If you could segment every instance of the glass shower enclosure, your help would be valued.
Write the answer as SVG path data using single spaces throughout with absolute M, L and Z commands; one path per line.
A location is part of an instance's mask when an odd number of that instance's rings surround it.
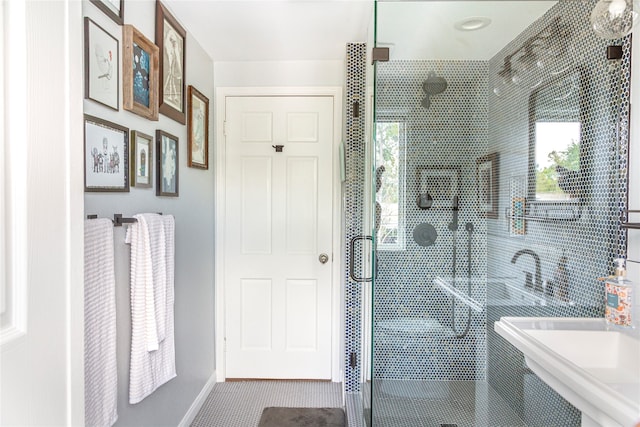
M 595 1 L 377 1 L 375 7 L 375 48 L 388 49 L 389 60 L 374 63 L 372 147 L 370 164 L 374 279 L 365 299 L 365 355 L 370 364 L 363 377 L 364 413 L 368 426 L 580 426 L 580 413 L 528 369 L 521 354 L 493 331 L 493 323 L 503 316 L 602 317 L 604 293 L 595 280 L 611 271 L 612 259 L 625 252 L 625 242 L 618 226 L 627 199 L 621 165 L 625 163 L 628 127 L 628 80 L 630 39 L 602 40 L 592 30 L 588 19 Z M 610 59 L 606 54 L 608 45 L 619 46 L 620 58 Z

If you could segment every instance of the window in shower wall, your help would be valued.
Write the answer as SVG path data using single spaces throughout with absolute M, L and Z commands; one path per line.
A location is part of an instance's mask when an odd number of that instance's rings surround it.
M 376 208 L 377 250 L 397 251 L 405 249 L 405 152 L 406 126 L 403 121 L 380 121 L 376 123 L 376 151 L 375 156 Z

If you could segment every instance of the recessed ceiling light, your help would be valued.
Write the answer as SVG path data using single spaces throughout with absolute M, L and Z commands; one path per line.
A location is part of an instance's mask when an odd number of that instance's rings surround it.
M 469 17 L 461 20 L 455 23 L 454 26 L 457 30 L 462 31 L 475 31 L 486 27 L 492 23 L 491 19 L 487 17 Z

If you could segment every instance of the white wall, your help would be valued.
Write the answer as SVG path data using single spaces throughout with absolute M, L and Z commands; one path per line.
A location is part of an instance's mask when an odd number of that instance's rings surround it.
M 9 124 L 10 134 L 5 143 L 9 146 L 25 148 L 25 156 L 17 160 L 24 162 L 23 181 L 10 183 L 9 188 L 21 188 L 26 201 L 26 216 L 19 219 L 26 222 L 27 235 L 25 256 L 26 276 L 10 286 L 25 286 L 27 297 L 27 317 L 26 334 L 2 346 L 2 360 L 0 425 L 79 425 L 83 422 L 82 307 L 82 213 L 81 88 L 78 82 L 82 80 L 81 51 L 81 10 L 79 1 L 46 1 L 8 2 L 3 5 L 12 8 L 24 6 L 26 32 L 13 35 L 26 41 L 25 48 L 19 52 L 10 52 L 7 64 L 18 59 L 17 54 L 26 52 L 26 86 L 20 95 L 26 104 L 26 114 Z M 20 84 L 9 76 L 8 86 Z
M 214 372 L 214 297 L 213 292 L 214 262 L 214 185 L 213 140 L 210 134 L 209 170 L 202 170 L 187 167 L 187 127 L 161 114 L 157 122 L 149 121 L 126 110 L 114 111 L 90 100 L 84 100 L 85 112 L 154 137 L 157 128 L 179 137 L 179 198 L 157 197 L 154 188 L 131 188 L 130 193 L 85 193 L 85 210 L 87 214 L 96 214 L 101 217 L 112 217 L 115 212 L 129 216 L 144 212 L 160 212 L 174 215 L 176 222 L 175 326 L 176 363 L 177 376 L 138 404 L 129 405 L 128 397 L 130 335 L 129 246 L 124 244 L 125 227 L 115 229 L 115 244 L 117 296 L 118 419 L 117 426 L 157 426 L 178 424 Z M 186 83 L 193 86 L 210 99 L 210 119 L 213 114 L 213 62 L 189 32 L 186 43 Z M 155 1 L 125 1 L 125 23 L 133 25 L 151 40 L 155 40 Z M 121 28 L 89 2 L 83 2 L 84 13 L 118 39 L 122 50 Z M 210 120 L 210 131 L 215 127 Z
M 276 86 L 291 87 L 344 86 L 346 76 L 345 63 L 342 59 L 332 61 L 276 61 L 214 62 L 215 87 L 271 87 Z

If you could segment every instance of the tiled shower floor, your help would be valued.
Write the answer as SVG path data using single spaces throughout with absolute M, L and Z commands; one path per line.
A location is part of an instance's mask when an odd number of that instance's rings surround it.
M 457 427 L 526 427 L 523 421 L 516 415 L 502 398 L 486 382 L 460 381 L 423 381 L 401 380 L 374 380 L 373 427 L 439 427 L 444 424 L 457 425 Z M 368 402 L 370 390 L 366 390 L 363 397 Z M 350 427 L 354 425 L 350 421 Z

